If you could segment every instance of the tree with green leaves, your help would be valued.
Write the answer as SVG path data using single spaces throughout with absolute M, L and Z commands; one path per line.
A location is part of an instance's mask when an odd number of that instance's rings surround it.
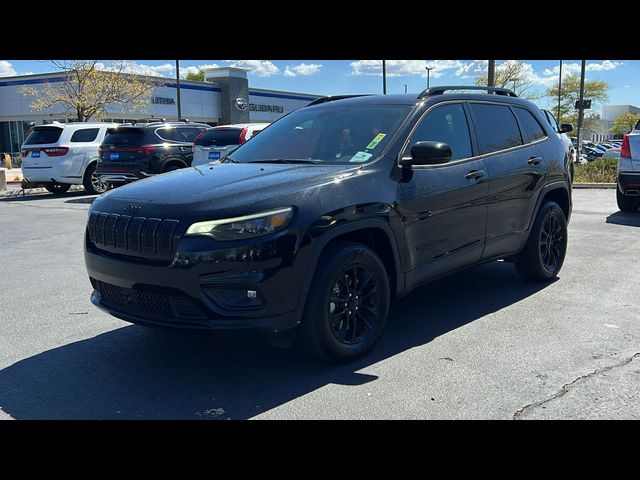
M 63 82 L 44 82 L 40 88 L 29 85 L 21 86 L 18 91 L 23 95 L 32 97 L 31 109 L 42 110 L 56 107 L 62 113 L 75 117 L 78 122 L 86 122 L 91 118 L 100 119 L 106 116 L 108 107 L 117 105 L 126 106 L 132 111 L 144 111 L 154 90 L 163 84 L 161 80 L 134 74 L 127 74 L 129 63 L 125 61 L 112 61 L 109 65 L 95 60 L 75 60 L 71 61 L 52 61 L 53 65 L 62 72 Z
M 640 120 L 640 114 L 633 114 L 628 112 L 619 116 L 613 120 L 610 130 L 613 134 L 622 135 L 627 134 L 632 131 L 635 126 Z
M 530 80 L 530 66 L 519 60 L 508 60 L 500 64 L 496 65 L 495 74 L 495 86 L 498 87 L 511 89 L 520 97 L 530 100 L 536 100 L 542 98 L 543 94 L 536 90 L 534 83 Z M 488 83 L 488 74 L 483 74 L 475 79 L 475 84 L 479 86 L 486 86 Z
M 204 82 L 205 80 L 204 70 L 200 70 L 196 73 L 188 72 L 184 80 L 191 81 L 193 81 Z
M 560 99 L 560 118 L 557 119 L 559 123 L 572 123 L 577 129 L 578 121 L 578 111 L 575 107 L 575 103 L 579 100 L 580 88 L 580 75 L 570 74 L 562 79 L 562 85 Z M 591 113 L 595 107 L 604 103 L 608 100 L 608 92 L 609 86 L 607 82 L 599 80 L 585 80 L 584 89 L 584 100 L 591 100 Z M 585 110 L 583 125 L 584 130 L 594 129 L 599 118 L 598 114 L 590 113 L 589 110 Z M 558 83 L 547 90 L 547 96 L 551 98 L 550 104 L 553 109 L 554 114 L 556 113 L 558 94 Z

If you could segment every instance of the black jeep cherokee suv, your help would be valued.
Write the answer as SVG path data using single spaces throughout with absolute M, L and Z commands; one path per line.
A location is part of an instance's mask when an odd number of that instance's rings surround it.
M 513 261 L 519 273 L 531 280 L 548 281 L 557 276 L 566 255 L 568 221 L 571 210 L 570 158 L 562 141 L 534 104 L 516 97 L 509 89 L 470 87 L 436 87 L 415 95 L 385 95 L 320 99 L 279 119 L 260 135 L 235 150 L 219 164 L 184 169 L 110 191 L 93 201 L 86 231 L 85 261 L 93 288 L 92 303 L 119 318 L 146 325 L 204 330 L 240 330 L 282 335 L 315 356 L 342 362 L 366 353 L 382 333 L 391 300 L 405 294 L 420 285 L 472 265 L 499 259 Z
M 102 182 L 116 185 L 126 183 L 158 174 L 190 166 L 193 158 L 192 144 L 196 137 L 210 127 L 209 125 L 184 121 L 178 122 L 156 122 L 133 125 L 124 125 L 108 129 L 104 140 L 100 147 L 96 173 Z

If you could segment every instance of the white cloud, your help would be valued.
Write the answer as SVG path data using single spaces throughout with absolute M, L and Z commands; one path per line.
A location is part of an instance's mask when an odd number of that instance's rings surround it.
M 625 64 L 621 62 L 605 60 L 601 63 L 587 63 L 585 70 L 588 71 L 604 71 L 616 69 L 616 68 Z M 563 63 L 563 76 L 570 74 L 575 74 L 579 75 L 581 71 L 581 63 Z M 546 69 L 543 71 L 543 75 L 553 75 L 557 76 L 559 73 L 559 64 L 550 69 Z
M 2 60 L 1 62 L 0 60 L 0 77 L 7 76 L 12 76 L 16 75 L 16 72 L 10 62 Z
M 405 76 L 426 76 L 426 71 L 425 67 L 435 67 L 430 72 L 430 77 L 437 78 L 443 75 L 446 70 L 456 69 L 463 65 L 459 60 L 434 60 L 430 61 L 422 60 L 386 60 L 386 75 L 390 77 Z M 351 63 L 352 71 L 351 75 L 382 75 L 382 60 L 360 60 Z
M 271 76 L 276 75 L 280 72 L 279 68 L 269 60 L 227 60 L 227 62 L 231 62 L 230 67 L 236 67 L 247 68 L 251 70 L 250 72 L 258 76 L 263 77 L 267 77 Z
M 462 63 L 457 69 L 455 73 L 456 77 L 467 78 L 474 78 L 482 75 L 487 72 L 488 66 L 488 60 L 474 60 L 467 63 Z
M 302 63 L 295 66 L 290 65 L 285 67 L 284 75 L 288 77 L 294 77 L 300 75 L 306 76 L 311 75 L 318 73 L 322 66 L 321 64 L 308 64 Z
M 123 61 L 124 66 L 123 71 L 127 73 L 131 73 L 150 76 L 168 77 L 175 78 L 175 64 L 167 63 L 160 65 L 151 66 L 131 61 Z M 189 73 L 198 73 L 200 69 L 211 68 L 216 68 L 220 66 L 216 64 L 203 64 L 196 66 L 180 67 L 180 77 L 183 78 Z M 105 70 L 113 70 L 115 65 L 109 65 L 99 62 L 96 65 L 98 69 Z

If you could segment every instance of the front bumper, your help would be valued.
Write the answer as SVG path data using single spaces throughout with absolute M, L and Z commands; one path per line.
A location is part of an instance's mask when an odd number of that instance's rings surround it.
M 618 172 L 617 179 L 617 185 L 620 192 L 626 195 L 633 196 L 640 196 L 640 172 Z
M 146 262 L 142 259 L 124 258 L 96 248 L 87 236 L 85 244 L 85 263 L 94 290 L 91 297 L 92 303 L 116 317 L 134 323 L 162 327 L 200 331 L 245 331 L 262 335 L 277 334 L 293 330 L 298 324 L 305 304 L 302 289 L 304 273 L 293 267 L 292 257 L 295 253 L 296 235 L 284 233 L 271 239 L 226 245 L 201 237 L 185 237 L 180 241 L 178 249 L 170 263 Z M 248 298 L 251 291 L 253 298 Z

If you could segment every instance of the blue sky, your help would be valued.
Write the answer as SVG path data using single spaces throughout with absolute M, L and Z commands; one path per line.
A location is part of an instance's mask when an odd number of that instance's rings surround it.
M 204 66 L 236 66 L 250 69 L 249 78 L 252 87 L 322 94 L 382 93 L 381 62 L 374 60 L 181 60 L 181 75 Z M 431 85 L 458 84 L 473 84 L 474 78 L 487 68 L 485 60 L 387 60 L 387 93 L 403 93 L 406 85 L 409 92 L 418 92 L 426 87 L 426 66 L 435 67 L 430 73 Z M 588 60 L 587 65 L 587 79 L 604 80 L 610 84 L 609 104 L 631 104 L 640 106 L 640 61 L 612 60 Z M 557 80 L 559 60 L 525 60 L 527 78 L 541 91 Z M 49 72 L 54 70 L 49 61 L 0 60 L 0 76 L 18 75 Z M 130 62 L 130 70 L 142 73 L 166 76 L 175 76 L 175 60 L 136 60 Z M 579 73 L 580 60 L 564 60 L 563 73 L 572 72 Z M 542 106 L 548 106 L 550 100 L 545 98 L 537 102 Z

